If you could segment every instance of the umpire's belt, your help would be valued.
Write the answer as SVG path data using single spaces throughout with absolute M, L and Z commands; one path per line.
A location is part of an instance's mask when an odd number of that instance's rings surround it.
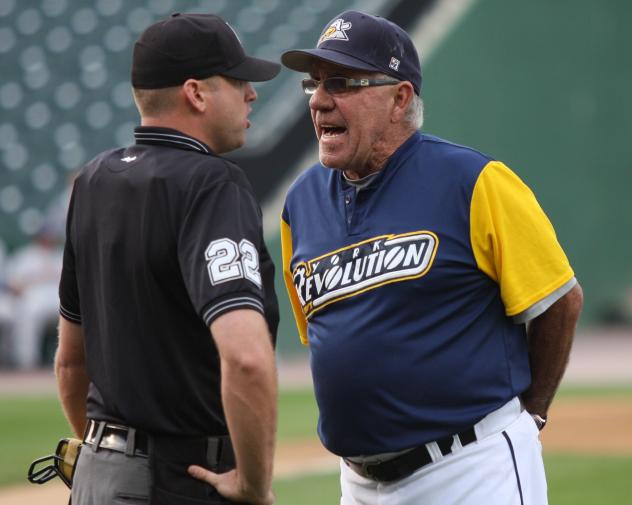
M 431 448 L 435 443 L 443 457 L 452 453 L 454 447 L 458 447 L 457 440 L 464 447 L 493 433 L 498 433 L 519 416 L 522 409 L 520 400 L 516 397 L 500 408 L 490 413 L 475 425 L 456 434 L 439 439 L 408 451 L 384 461 L 369 459 L 360 463 L 357 458 L 343 458 L 344 462 L 359 475 L 378 482 L 392 482 L 409 476 L 422 467 L 434 461 Z
M 93 452 L 99 449 L 107 449 L 113 451 L 124 453 L 130 456 L 148 457 L 149 453 L 149 445 L 148 436 L 144 433 L 133 428 L 121 425 L 101 421 L 89 420 L 88 425 L 84 439 L 84 443 L 92 448 Z

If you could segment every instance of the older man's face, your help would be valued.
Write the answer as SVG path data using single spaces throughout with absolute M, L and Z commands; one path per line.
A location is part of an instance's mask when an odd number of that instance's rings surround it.
M 390 114 L 393 106 L 394 86 L 356 88 L 337 94 L 329 94 L 321 83 L 309 102 L 311 114 L 319 144 L 319 157 L 322 164 L 328 167 L 348 171 L 359 176 L 378 170 L 384 162 L 385 136 L 387 129 L 391 127 Z M 376 74 L 346 69 L 332 64 L 316 63 L 310 76 L 321 81 L 330 77 L 365 78 L 375 78 Z

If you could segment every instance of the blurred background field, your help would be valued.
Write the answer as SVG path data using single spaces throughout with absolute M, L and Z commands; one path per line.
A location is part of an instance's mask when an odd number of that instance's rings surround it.
M 582 450 L 560 449 L 544 438 L 552 504 L 632 503 L 627 476 L 632 475 L 632 451 L 624 449 L 632 434 L 632 419 L 627 408 L 632 401 L 632 208 L 629 195 L 632 184 L 632 162 L 628 152 L 632 137 L 632 38 L 632 3 L 622 0 L 531 0 L 139 0 L 0 0 L 0 340 L 0 503 L 14 503 L 2 492 L 24 482 L 25 465 L 34 457 L 48 453 L 67 430 L 50 385 L 50 364 L 55 348 L 56 293 L 69 184 L 76 170 L 99 151 L 131 142 L 133 128 L 138 121 L 128 81 L 133 41 L 146 26 L 174 11 L 219 13 L 234 26 L 250 54 L 276 60 L 285 49 L 313 46 L 322 26 L 340 11 L 353 7 L 389 17 L 410 31 L 422 55 L 426 120 L 422 130 L 479 149 L 506 162 L 531 186 L 556 229 L 585 292 L 586 306 L 580 323 L 579 352 L 574 354 L 559 403 L 575 404 L 574 414 L 561 420 L 563 433 L 582 427 L 575 440 Z M 246 170 L 262 203 L 266 238 L 276 262 L 280 264 L 278 218 L 286 188 L 300 171 L 316 160 L 316 147 L 299 75 L 283 69 L 279 79 L 255 86 L 260 98 L 254 105 L 248 147 L 229 155 Z M 275 484 L 281 504 L 336 503 L 338 497 L 335 464 L 313 448 L 316 412 L 304 371 L 296 377 L 288 375 L 282 384 L 299 388 L 282 394 L 280 435 L 287 462 Z M 308 351 L 299 344 L 280 276 L 277 285 L 282 310 L 278 344 L 280 363 L 305 362 Z M 615 426 L 627 426 L 626 430 L 613 441 Z M 589 435 L 594 444 L 588 452 L 584 445 Z M 306 458 L 317 462 L 301 471 Z M 54 503 L 43 497 L 32 503 Z M 301 446 L 309 456 L 292 451 Z
M 553 223 L 586 294 L 581 326 L 632 325 L 632 212 L 628 193 L 632 185 L 629 145 L 632 134 L 632 76 L 630 26 L 632 19 L 632 3 L 622 0 L 529 1 L 507 0 L 367 0 L 360 1 L 212 0 L 198 2 L 179 0 L 97 0 L 88 3 L 77 0 L 1 0 L 0 5 L 0 53 L 3 71 L 0 83 L 0 365 L 29 368 L 50 359 L 54 345 L 54 325 L 57 309 L 56 290 L 69 184 L 77 168 L 100 151 L 130 143 L 138 119 L 128 81 L 133 41 L 148 24 L 174 11 L 218 12 L 232 23 L 253 55 L 275 59 L 289 47 L 312 47 L 323 24 L 345 8 L 360 8 L 389 17 L 409 30 L 421 52 L 426 120 L 422 130 L 478 149 L 506 162 L 531 186 Z M 306 100 L 298 85 L 302 76 L 284 69 L 276 80 L 255 85 L 259 95 L 252 114 L 247 147 L 230 154 L 246 171 L 262 203 L 267 241 L 273 257 L 280 263 L 278 225 L 284 193 L 295 176 L 316 158 L 316 148 Z M 284 355 L 302 354 L 280 276 L 276 285 L 283 305 L 278 347 Z
M 576 505 L 632 503 L 632 488 L 629 484 L 629 476 L 632 472 L 632 383 L 624 386 L 594 387 L 566 385 L 561 391 L 551 414 L 551 423 L 544 435 L 544 453 L 550 491 L 550 503 Z M 17 505 L 21 503 L 35 503 L 35 496 L 48 495 L 47 503 L 62 503 L 67 491 L 58 480 L 43 487 L 33 485 L 27 489 L 15 486 L 25 482 L 26 470 L 30 461 L 53 450 L 58 439 L 70 435 L 55 395 L 38 393 L 18 396 L 0 394 L 0 431 L 3 435 L 3 446 L 0 455 L 0 501 L 5 505 Z M 275 485 L 279 505 L 317 505 L 337 503 L 339 499 L 337 460 L 324 454 L 314 437 L 317 414 L 311 389 L 283 390 L 280 396 L 278 446 Z M 600 422 L 603 412 L 613 408 L 618 409 L 620 417 L 614 425 Z M 598 414 L 593 418 L 574 414 L 578 408 Z M 604 443 L 609 438 L 613 444 Z

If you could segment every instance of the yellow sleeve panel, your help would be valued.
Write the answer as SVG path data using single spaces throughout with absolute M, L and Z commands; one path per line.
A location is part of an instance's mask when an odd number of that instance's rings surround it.
M 290 264 L 293 253 L 291 230 L 290 226 L 281 218 L 281 237 L 283 276 L 292 308 L 297 327 L 301 341 L 304 345 L 308 345 L 307 328 L 307 321 L 303 312 L 293 281 L 293 277 L 290 268 Z
M 473 253 L 478 267 L 500 285 L 500 294 L 508 316 L 519 314 L 547 296 L 573 278 L 574 273 L 558 241 L 552 225 L 531 191 L 516 174 L 501 162 L 491 161 L 483 169 L 474 187 L 470 209 L 470 236 Z

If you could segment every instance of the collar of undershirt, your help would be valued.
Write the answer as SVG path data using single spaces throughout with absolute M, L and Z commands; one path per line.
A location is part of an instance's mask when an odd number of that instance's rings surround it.
M 134 133 L 136 144 L 145 145 L 159 145 L 181 149 L 196 151 L 205 154 L 214 154 L 210 147 L 204 143 L 175 129 L 160 127 L 153 127 L 139 126 L 135 128 Z
M 359 179 L 349 179 L 343 171 L 342 175 L 345 182 L 356 189 L 356 193 L 362 189 L 366 188 L 379 174 L 379 170 L 378 172 L 372 173 L 366 176 Z
M 350 186 L 355 188 L 356 194 L 361 190 L 365 189 L 382 176 L 386 177 L 390 176 L 400 163 L 402 159 L 410 150 L 414 145 L 423 139 L 419 131 L 416 131 L 403 143 L 399 146 L 380 170 L 374 173 L 368 175 L 360 179 L 352 180 L 348 179 L 344 171 L 340 171 L 342 184 L 343 189 Z

